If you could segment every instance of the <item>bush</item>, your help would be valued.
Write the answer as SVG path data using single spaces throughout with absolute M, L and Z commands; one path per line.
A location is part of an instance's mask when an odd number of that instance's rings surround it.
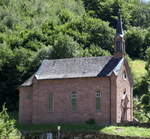
M 8 114 L 7 112 L 7 108 L 6 110 L 5 106 L 4 104 L 3 109 L 0 113 L 0 139 L 20 139 L 21 135 L 19 131 L 16 129 L 14 125 L 15 125 L 15 121 L 10 119 Z
M 92 118 L 88 120 L 87 119 L 86 124 L 92 125 L 96 124 L 96 123 L 95 119 L 92 119 Z

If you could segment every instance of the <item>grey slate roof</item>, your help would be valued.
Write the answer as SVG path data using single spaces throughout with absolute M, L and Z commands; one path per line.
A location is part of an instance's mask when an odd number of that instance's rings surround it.
M 31 86 L 32 85 L 32 81 L 35 75 L 34 73 L 33 75 L 22 84 L 20 85 L 23 86 Z
M 56 79 L 71 78 L 90 77 L 104 77 L 109 76 L 113 71 L 116 75 L 120 68 L 119 64 L 120 66 L 122 64 L 123 60 L 122 58 L 115 58 L 111 56 L 101 56 L 103 57 L 98 57 L 80 58 L 68 58 L 64 59 L 48 60 L 44 60 L 39 68 L 37 72 L 21 85 L 22 86 L 28 86 L 32 85 L 32 81 L 35 76 L 37 80 L 50 79 Z

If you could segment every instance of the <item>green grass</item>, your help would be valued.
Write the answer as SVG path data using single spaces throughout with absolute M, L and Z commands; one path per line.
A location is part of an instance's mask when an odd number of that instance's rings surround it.
M 18 113 L 16 112 L 13 112 L 9 113 L 11 119 L 12 119 L 16 120 L 16 127 L 21 131 L 28 131 L 32 133 L 44 132 L 51 131 L 57 131 L 57 127 L 60 126 L 61 126 L 61 130 L 65 132 L 81 132 L 85 133 L 94 132 L 100 132 L 110 134 L 125 136 L 135 136 L 146 137 L 150 137 L 150 128 L 146 128 L 130 126 L 103 126 L 97 125 L 79 124 L 64 124 L 60 123 L 56 124 L 53 123 L 49 124 L 19 124 L 17 120 L 18 119 Z
M 106 127 L 100 130 L 100 132 L 111 134 L 125 136 L 135 136 L 146 137 L 150 137 L 150 128 L 145 128 L 139 127 L 129 126 L 131 127 L 127 126 L 129 127 L 125 126 L 124 127 L 122 126 L 109 126 L 107 127 Z
M 17 124 L 16 127 L 20 130 L 34 132 L 40 132 L 44 131 L 42 132 L 49 131 L 57 131 L 57 127 L 60 126 L 61 126 L 61 130 L 65 132 L 97 132 L 102 128 L 105 126 L 94 125 L 82 124 L 60 124 L 52 123 L 50 124 L 36 124 L 38 125 L 32 124 L 25 125 L 21 124 L 23 125 Z
M 48 131 L 52 130 L 50 131 L 56 131 L 58 126 L 61 126 L 63 131 L 67 131 L 80 132 L 78 131 L 85 132 L 93 132 L 97 131 L 103 127 L 103 126 L 94 125 L 82 124 L 65 124 L 59 123 L 61 124 L 57 123 L 59 124 L 54 123 L 48 124 L 19 124 L 18 121 L 18 112 L 10 112 L 9 114 L 10 118 L 16 120 L 16 128 L 20 130 L 21 131 L 30 131 L 34 132 L 36 131 L 41 132 Z
M 141 80 L 141 76 L 142 78 L 146 73 L 146 69 L 145 68 L 146 62 L 142 60 L 132 60 L 130 63 L 131 69 L 134 76 L 134 79 L 137 80 Z
M 32 132 L 32 133 L 37 132 L 44 132 L 49 131 L 54 132 L 52 131 L 57 131 L 57 126 L 61 126 L 61 130 L 64 132 L 77 132 L 82 133 L 80 132 L 87 133 L 92 133 L 96 132 L 116 135 L 125 136 L 133 136 L 146 137 L 150 137 L 150 128 L 146 128 L 130 126 L 102 126 L 96 125 L 78 124 L 40 124 L 38 125 L 17 125 L 17 128 L 20 130 Z

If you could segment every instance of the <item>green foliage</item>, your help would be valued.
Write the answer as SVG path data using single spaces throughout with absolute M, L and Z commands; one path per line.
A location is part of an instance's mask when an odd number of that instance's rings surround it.
M 132 19 L 131 22 L 132 26 L 139 26 L 143 28 L 146 28 L 150 26 L 150 8 L 147 4 L 141 3 L 136 3 L 138 4 L 134 5 L 135 6 L 131 8 L 133 8 L 131 12 Z
M 150 96 L 148 94 L 144 94 L 141 99 L 141 103 L 148 106 L 150 105 Z M 150 108 L 149 107 L 149 109 L 150 109 Z
M 67 58 L 80 56 L 79 49 L 80 49 L 79 44 L 70 37 L 69 36 L 64 34 L 65 35 L 59 34 L 58 35 L 54 43 L 52 54 L 52 57 L 55 58 Z
M 145 37 L 145 45 L 148 47 L 146 48 L 150 47 L 150 28 L 148 28 L 147 31 L 147 33 Z
M 150 46 L 149 19 L 149 6 L 142 4 L 137 0 L 127 1 L 120 0 L 54 0 L 50 1 L 46 0 L 41 1 L 41 0 L 0 0 L 0 107 L 5 101 L 8 109 L 16 109 L 18 105 L 18 90 L 16 89 L 19 85 L 36 71 L 43 59 L 65 58 L 87 56 L 107 56 L 114 53 L 114 37 L 118 11 L 118 7 L 120 7 L 121 12 L 125 29 L 126 29 L 126 45 L 129 56 L 133 58 L 137 57 L 144 58 L 146 49 Z M 138 92 L 144 85 L 144 83 L 139 82 L 136 88 Z M 147 63 L 147 69 L 149 69 L 149 65 Z M 149 84 L 148 79 L 145 84 Z
M 68 33 L 75 38 L 78 42 L 83 44 L 85 48 L 86 47 L 90 47 L 91 44 L 97 45 L 98 46 L 102 48 L 111 52 L 113 51 L 112 45 L 113 47 L 114 31 L 112 28 L 110 28 L 108 23 L 103 21 L 102 20 L 90 17 L 87 15 L 85 15 L 82 17 L 83 18 L 76 21 L 70 23 L 69 25 L 71 28 Z
M 134 98 L 134 117 L 140 121 L 138 122 L 150 122 L 150 96 L 148 92 L 147 94 L 145 94 L 138 98 L 139 97 Z
M 140 85 L 140 89 L 139 87 L 138 92 L 139 90 L 143 93 L 141 94 L 140 92 L 140 100 L 137 101 L 139 101 L 138 104 L 134 105 L 139 109 L 135 109 L 135 116 L 142 121 L 145 121 L 150 122 L 150 48 L 148 48 L 146 52 L 146 58 L 147 62 L 146 67 L 147 73 L 144 77 Z M 144 120 L 142 119 L 144 116 Z
M 141 80 L 136 80 L 134 87 L 134 96 L 142 96 L 142 95 L 147 93 L 148 91 L 148 85 L 146 79 L 146 77 L 141 77 Z
M 137 57 L 143 58 L 144 56 L 145 51 L 147 47 L 144 43 L 145 43 L 145 37 L 147 32 L 146 31 L 139 28 L 133 27 L 135 28 L 129 28 L 131 29 L 127 31 L 126 34 L 125 39 L 126 37 L 126 50 L 130 57 L 136 58 L 134 57 L 139 58 Z
M 135 106 L 139 108 L 138 109 L 136 112 L 139 118 L 140 117 L 143 115 L 145 115 L 142 117 L 145 117 L 146 121 L 148 121 L 149 123 L 150 119 L 150 66 L 149 68 L 150 62 L 150 48 L 148 48 L 146 52 L 146 58 L 147 62 L 146 67 L 147 73 L 143 79 L 141 84 L 140 85 L 140 89 L 138 89 L 142 91 L 145 92 L 141 94 L 140 100 L 138 104 L 138 105 Z
M 67 0 L 63 0 L 45 1 L 41 2 L 40 0 L 30 1 L 16 0 L 8 1 L 2 0 L 0 3 L 0 37 L 0 99 L 0 107 L 5 101 L 9 109 L 16 109 L 18 104 L 18 92 L 17 87 L 25 80 L 36 71 L 41 62 L 41 60 L 45 59 L 70 57 L 78 56 L 82 55 L 82 49 L 78 43 L 71 37 L 67 35 L 63 36 L 64 32 L 66 29 L 65 23 L 70 22 L 77 17 L 81 16 L 85 13 L 84 8 L 81 1 Z M 56 23 L 53 28 L 50 27 L 51 23 L 46 24 L 49 20 Z M 63 55 L 60 50 L 64 51 Z M 64 44 L 61 48 L 61 43 Z
M 107 134 L 110 134 L 123 136 L 135 136 L 136 139 L 137 135 L 139 137 L 150 137 L 150 128 L 137 127 L 133 126 L 108 126 L 106 127 L 105 127 L 102 129 L 100 131 Z M 126 138 L 128 137 L 124 137 Z
M 95 119 L 92 119 L 92 118 L 88 120 L 87 119 L 86 124 L 92 125 L 96 124 L 96 123 Z
M 99 18 L 100 18 L 105 21 L 109 21 L 111 26 L 116 27 L 116 21 L 118 14 L 118 10 L 120 7 L 124 23 L 127 25 L 129 24 L 130 19 L 130 15 L 129 11 L 130 7 L 129 3 L 125 2 L 127 1 L 119 0 L 91 0 L 93 1 L 89 0 L 83 0 L 85 5 L 86 10 L 89 11 L 91 10 L 94 11 L 94 12 L 93 16 Z
M 5 106 L 4 104 L 3 109 L 0 113 L 0 138 L 3 139 L 20 139 L 21 135 L 21 134 L 15 127 L 15 121 L 10 119 L 8 114 L 7 113 L 7 108 L 6 110 Z
M 111 54 L 110 55 L 109 51 L 103 49 L 97 46 L 95 46 L 94 44 L 90 46 L 91 47 L 85 50 L 83 55 L 88 56 L 95 56 L 93 57 L 100 56 L 110 56 Z
M 134 114 L 135 118 L 136 118 L 141 122 L 150 122 L 150 81 L 149 83 L 150 77 L 150 73 L 149 75 L 150 71 L 149 65 L 150 59 L 150 49 L 148 48 L 146 52 L 146 57 L 147 61 L 146 68 L 147 72 L 141 76 L 143 76 L 140 80 L 137 78 L 139 80 L 136 80 L 134 88 L 134 92 L 138 97 L 134 99 Z M 140 67 L 136 66 L 138 70 L 141 70 Z M 139 65 L 142 66 L 142 64 Z
M 133 89 L 134 93 L 134 96 L 141 96 L 146 93 L 147 93 L 148 87 L 146 81 L 146 77 L 145 77 L 147 73 L 146 69 L 145 68 L 146 62 L 144 60 L 134 59 L 136 60 L 131 60 L 129 61 L 133 77 L 134 83 L 134 91 Z
M 72 15 L 74 14 L 69 11 L 65 9 L 63 10 L 61 10 L 58 16 L 59 16 L 59 18 L 62 24 L 66 24 L 64 23 L 69 22 L 74 18 L 75 15 Z
M 133 110 L 134 119 L 135 118 L 140 122 L 147 122 L 150 120 L 147 118 L 147 114 L 143 108 L 143 103 L 142 105 L 140 97 L 135 97 L 133 101 L 133 108 L 134 112 Z
M 148 77 L 150 77 L 150 48 L 148 48 L 146 52 L 146 58 L 147 60 L 146 69 L 148 73 Z M 150 86 L 150 78 L 148 78 L 148 83 Z
M 6 46 L 1 46 L 0 53 L 0 72 L 1 70 L 4 65 L 5 64 L 9 64 L 9 62 L 13 56 L 13 53 L 11 49 L 10 49 Z
M 39 50 L 34 57 L 29 67 L 28 74 L 27 75 L 28 77 L 32 75 L 40 65 L 44 59 L 51 59 L 52 57 L 52 50 L 53 50 L 52 46 L 46 46 L 48 47 L 44 47 Z

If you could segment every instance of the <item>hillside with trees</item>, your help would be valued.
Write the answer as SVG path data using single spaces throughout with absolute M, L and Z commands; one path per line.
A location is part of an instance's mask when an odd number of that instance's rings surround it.
M 121 14 L 125 31 L 126 49 L 129 61 L 139 59 L 146 62 L 146 73 L 138 80 L 135 79 L 134 89 L 135 103 L 135 117 L 143 122 L 144 121 L 150 121 L 150 3 L 143 3 L 138 0 L 61 0 L 17 0 L 1 0 L 0 3 L 0 107 L 6 102 L 6 105 L 10 111 L 18 109 L 18 92 L 17 87 L 35 72 L 43 59 L 54 59 L 76 57 L 106 56 L 114 54 L 114 37 L 118 14 L 118 9 L 120 9 Z M 134 76 L 134 69 L 133 74 Z

